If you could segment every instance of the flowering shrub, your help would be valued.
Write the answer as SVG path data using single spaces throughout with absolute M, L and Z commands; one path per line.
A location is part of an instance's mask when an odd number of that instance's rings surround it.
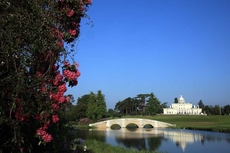
M 83 118 L 79 120 L 78 125 L 89 125 L 91 122 L 89 118 Z
M 64 116 L 65 109 L 71 98 L 65 95 L 67 85 L 70 87 L 76 86 L 78 82 L 77 80 L 80 75 L 78 68 L 78 64 L 70 64 L 66 57 L 71 53 L 64 48 L 64 43 L 71 43 L 78 38 L 80 31 L 80 26 L 81 18 L 86 17 L 87 8 L 91 4 L 91 0 L 24 0 L 14 1 L 2 0 L 0 3 L 1 44 L 0 69 L 0 128 L 1 129 L 0 152 L 67 152 L 70 147 L 70 143 L 72 138 L 71 133 L 71 127 L 68 126 Z

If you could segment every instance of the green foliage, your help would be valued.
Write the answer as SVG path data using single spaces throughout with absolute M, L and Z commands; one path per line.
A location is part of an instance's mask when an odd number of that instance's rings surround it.
M 93 120 L 97 120 L 102 118 L 106 116 L 106 105 L 105 98 L 100 89 L 97 94 L 95 94 L 92 92 L 90 92 L 89 96 L 89 100 L 88 107 L 86 113 L 87 111 L 87 117 Z
M 157 114 L 159 109 L 160 109 L 160 102 L 155 96 L 153 93 L 151 93 L 148 100 L 147 99 L 146 109 L 146 113 L 149 115 L 156 115 Z
M 163 108 L 166 107 L 166 103 L 164 103 L 161 105 L 159 100 L 155 97 L 153 93 L 149 94 L 138 94 L 136 97 L 132 98 L 129 97 L 121 101 L 118 101 L 115 106 L 115 109 L 114 109 L 116 113 L 115 116 L 126 114 L 124 115 L 147 115 L 151 114 L 152 115 L 159 114 L 163 112 Z

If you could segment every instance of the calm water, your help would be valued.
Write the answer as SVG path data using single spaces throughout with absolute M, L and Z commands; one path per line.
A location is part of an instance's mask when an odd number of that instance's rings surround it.
M 132 148 L 140 150 L 140 149 L 157 150 L 162 152 L 175 153 L 230 153 L 230 134 L 224 133 L 211 132 L 191 130 L 187 130 L 183 129 L 179 130 L 171 129 L 145 129 L 141 128 L 133 129 L 128 129 L 124 128 L 119 130 L 115 130 L 107 129 L 106 131 L 90 130 L 78 130 L 77 135 L 78 138 L 86 139 L 96 139 L 105 142 L 114 146 L 121 146 L 127 148 Z

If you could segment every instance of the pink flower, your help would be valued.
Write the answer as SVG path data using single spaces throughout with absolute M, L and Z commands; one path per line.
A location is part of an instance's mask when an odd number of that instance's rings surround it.
M 65 92 L 67 90 L 66 85 L 64 82 L 63 84 L 58 87 L 58 91 L 61 92 Z
M 47 130 L 50 124 L 50 121 L 45 122 L 47 123 L 42 127 L 43 130 Z
M 58 104 L 54 103 L 53 102 L 52 107 L 54 111 L 58 111 L 60 108 L 60 106 Z
M 68 95 L 65 99 L 66 102 L 69 102 L 70 101 L 70 97 Z
M 53 115 L 52 118 L 53 123 L 55 123 L 59 121 L 59 118 L 57 114 L 55 115 Z
M 77 32 L 75 31 L 77 30 L 74 30 L 70 29 L 69 32 L 72 36 L 75 36 Z
M 67 14 L 68 17 L 70 17 L 74 15 L 74 10 L 70 10 Z
M 92 3 L 92 0 L 86 0 L 85 4 L 86 2 L 86 5 L 88 5 Z
M 59 98 L 58 102 L 60 103 L 64 103 L 65 101 L 65 97 L 63 96 Z
M 40 127 L 37 131 L 37 135 L 40 136 L 41 136 L 47 133 L 41 128 Z
M 52 138 L 53 137 L 49 134 L 47 133 L 42 136 L 42 137 L 45 142 L 51 142 Z
M 64 61 L 64 66 L 70 66 L 70 63 L 66 61 Z
M 58 72 L 55 77 L 56 80 L 58 81 L 62 81 L 63 77 L 60 73 L 61 72 Z

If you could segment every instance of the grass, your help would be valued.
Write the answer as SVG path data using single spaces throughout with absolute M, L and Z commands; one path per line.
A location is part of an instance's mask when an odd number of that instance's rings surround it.
M 174 124 L 176 124 L 176 128 L 180 128 L 195 129 L 212 131 L 229 132 L 230 132 L 230 116 L 225 116 L 217 115 L 213 116 L 197 115 L 158 115 L 154 116 L 128 116 L 130 117 L 125 116 L 122 118 L 138 118 L 151 119 L 155 120 L 169 123 Z

